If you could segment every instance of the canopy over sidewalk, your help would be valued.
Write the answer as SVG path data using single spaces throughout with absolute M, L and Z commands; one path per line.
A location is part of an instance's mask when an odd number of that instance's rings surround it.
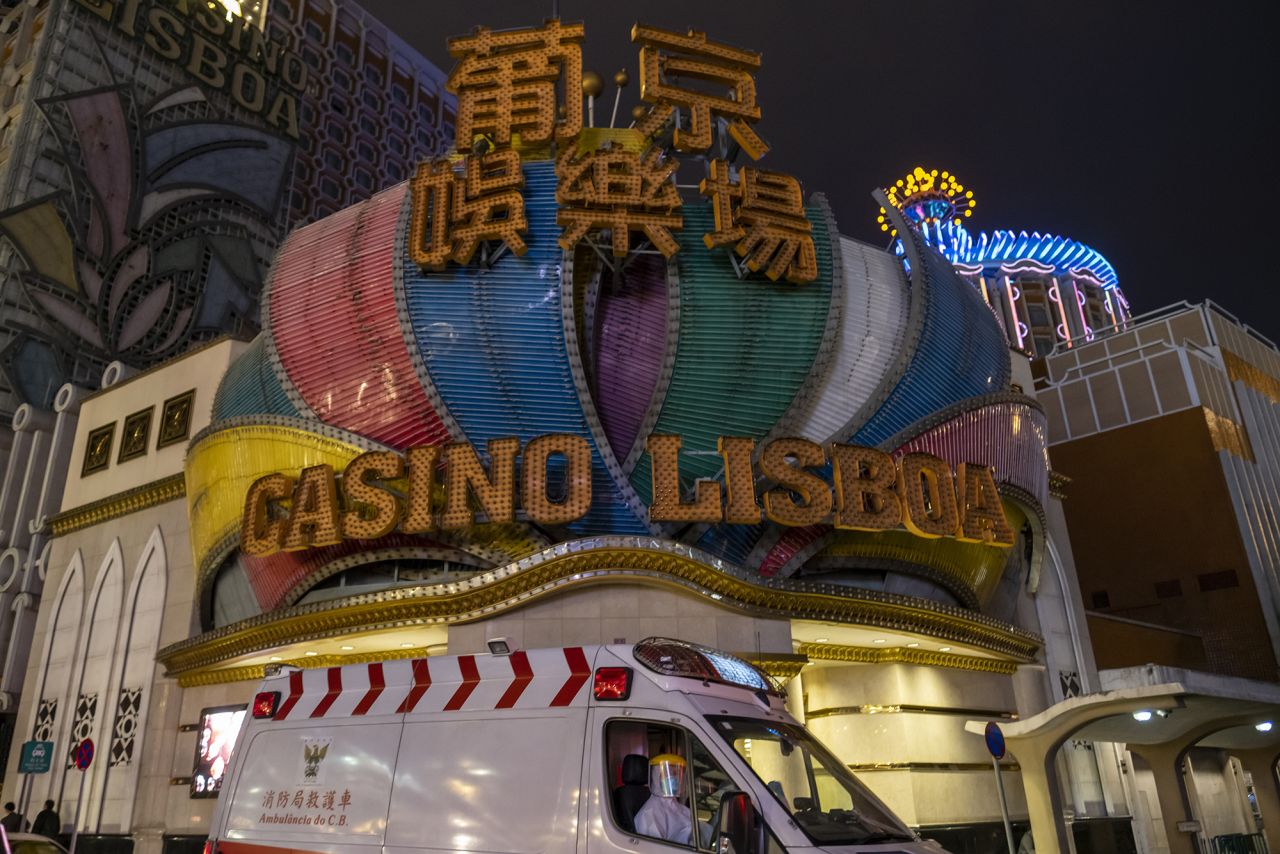
M 1063 802 L 1055 764 L 1058 749 L 1069 739 L 1123 743 L 1151 764 L 1171 853 L 1194 854 L 1196 849 L 1189 832 L 1177 829 L 1180 822 L 1195 822 L 1180 766 L 1187 751 L 1196 746 L 1225 749 L 1258 757 L 1268 757 L 1265 768 L 1255 768 L 1255 788 L 1271 805 L 1268 841 L 1274 848 L 1280 841 L 1270 839 L 1280 828 L 1280 800 L 1271 764 L 1280 748 L 1280 725 L 1261 732 L 1256 724 L 1280 720 L 1280 685 L 1178 668 L 1149 665 L 1100 672 L 1103 692 L 1068 698 L 1027 719 L 1000 724 L 1010 751 L 1020 762 L 1027 803 L 1038 854 L 1064 854 L 1073 850 L 1063 819 Z M 988 721 L 967 721 L 966 731 L 982 735 Z

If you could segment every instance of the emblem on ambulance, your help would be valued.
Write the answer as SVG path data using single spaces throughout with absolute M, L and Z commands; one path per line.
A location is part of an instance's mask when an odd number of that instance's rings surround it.
M 302 779 L 302 783 L 318 783 L 321 779 L 321 765 L 327 754 L 331 739 L 308 739 L 304 742 L 303 751 L 303 758 L 304 762 Z

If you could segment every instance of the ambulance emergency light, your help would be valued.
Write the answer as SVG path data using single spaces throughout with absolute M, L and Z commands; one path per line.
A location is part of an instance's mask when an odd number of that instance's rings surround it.
M 711 648 L 678 640 L 654 637 L 641 641 L 632 649 L 637 661 L 653 672 L 666 676 L 679 676 L 742 687 L 755 691 L 777 694 L 777 689 L 762 672 L 745 660 Z

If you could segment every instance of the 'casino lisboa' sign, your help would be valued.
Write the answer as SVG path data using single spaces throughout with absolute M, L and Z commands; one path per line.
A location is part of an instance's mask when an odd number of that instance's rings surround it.
M 414 447 L 402 454 L 375 450 L 355 458 L 339 476 L 329 464 L 304 468 L 297 478 L 278 472 L 257 479 L 248 490 L 241 526 L 241 551 L 254 557 L 337 544 L 345 540 L 374 540 L 393 533 L 423 534 L 464 529 L 480 522 L 509 523 L 521 519 L 543 525 L 564 525 L 583 517 L 592 503 L 591 453 L 586 439 L 568 433 L 538 436 L 522 448 L 516 437 L 490 440 L 487 467 L 469 443 Z M 919 537 L 953 537 L 962 541 L 1007 546 L 1015 541 L 989 468 L 961 463 L 954 471 L 946 461 L 926 453 L 909 453 L 897 460 L 875 448 L 833 443 L 827 448 L 806 439 L 784 438 L 767 443 L 756 458 L 756 442 L 744 437 L 722 437 L 718 444 L 724 467 L 723 481 L 700 479 L 689 495 L 680 488 L 679 435 L 650 435 L 646 447 L 652 463 L 650 522 L 756 524 L 764 519 L 783 526 L 829 524 L 838 529 L 874 531 L 903 527 Z M 757 481 L 766 487 L 757 496 Z

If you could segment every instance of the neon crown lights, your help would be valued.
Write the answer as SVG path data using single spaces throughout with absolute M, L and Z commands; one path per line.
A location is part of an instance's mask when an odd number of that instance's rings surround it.
M 956 176 L 948 171 L 930 170 L 917 166 L 913 171 L 886 189 L 887 200 L 897 208 L 916 226 L 953 221 L 961 216 L 970 217 L 976 204 L 973 192 L 965 189 Z M 887 231 L 896 237 L 896 231 L 887 220 L 886 211 L 882 206 L 877 219 L 882 231 Z
M 974 205 L 973 193 L 963 187 L 952 172 L 917 168 L 885 190 L 890 203 L 899 208 L 927 242 L 954 264 L 993 266 L 1029 260 L 1076 273 L 1087 272 L 1106 288 L 1117 288 L 1118 277 L 1110 262 L 1096 249 L 1066 237 L 1025 231 L 999 230 L 978 233 L 976 238 L 964 226 L 960 218 L 971 216 Z M 881 207 L 877 220 L 881 229 L 896 237 L 896 230 L 889 225 L 885 210 Z M 894 249 L 900 256 L 904 252 L 898 241 Z

